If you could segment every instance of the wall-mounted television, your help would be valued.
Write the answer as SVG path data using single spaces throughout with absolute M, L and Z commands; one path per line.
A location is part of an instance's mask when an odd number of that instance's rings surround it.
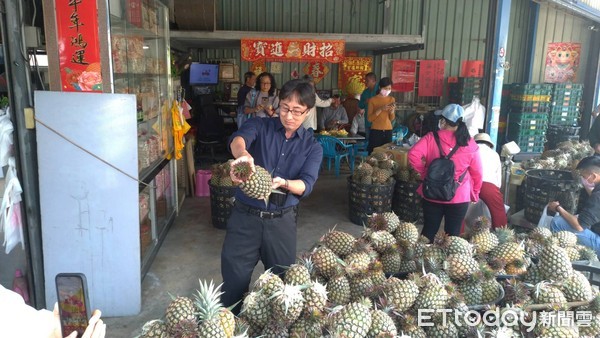
M 219 64 L 211 64 L 197 63 L 195 62 L 190 64 L 190 79 L 189 81 L 190 85 L 217 85 L 219 78 Z

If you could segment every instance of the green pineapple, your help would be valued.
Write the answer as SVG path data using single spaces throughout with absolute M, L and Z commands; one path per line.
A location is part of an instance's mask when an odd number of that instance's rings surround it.
M 548 282 L 543 281 L 539 283 L 535 286 L 535 290 L 533 294 L 533 298 L 536 302 L 541 304 L 548 303 L 560 305 L 564 305 L 567 301 L 562 291 L 556 286 Z
M 399 331 L 405 335 L 412 338 L 427 338 L 427 335 L 423 327 L 419 326 L 418 323 L 417 318 L 411 314 L 405 313 L 403 316 L 402 324 Z M 404 335 L 399 337 L 405 337 Z
M 565 248 L 566 251 L 570 261 L 576 261 L 580 260 L 580 250 L 574 246 L 570 246 L 570 247 Z
M 579 326 L 579 334 L 583 337 L 596 337 L 600 335 L 600 314 L 594 314 L 589 324 L 591 325 Z
M 565 296 L 566 300 L 569 302 L 590 301 L 593 297 L 593 291 L 589 281 L 581 272 L 577 271 L 573 271 L 572 275 L 566 279 L 564 283 L 559 286 Z
M 540 242 L 552 236 L 552 232 L 547 228 L 535 227 L 529 234 L 529 238 L 536 241 Z
M 402 261 L 402 257 L 399 251 L 393 248 L 386 251 L 381 254 L 380 259 L 384 272 L 388 274 L 394 274 L 399 272 L 401 265 Z
M 462 238 L 455 236 L 450 236 L 445 233 L 438 233 L 434 239 L 434 244 L 441 248 L 448 255 L 459 254 L 472 255 L 473 251 L 473 247 L 469 242 Z
M 516 236 L 514 230 L 508 227 L 509 226 L 504 226 L 495 229 L 495 233 L 499 241 L 499 245 L 510 242 L 515 242 L 516 240 Z
M 577 238 L 575 234 L 569 231 L 560 231 L 553 234 L 553 237 L 557 238 L 559 246 L 563 248 L 574 247 L 577 243 Z
M 420 278 L 421 287 L 418 296 L 415 301 L 415 308 L 420 309 L 430 309 L 437 310 L 445 308 L 449 300 L 449 295 L 443 284 L 440 281 L 438 277 L 433 274 L 426 274 Z
M 393 234 L 400 225 L 400 221 L 397 215 L 393 212 L 385 212 L 383 213 L 382 214 L 385 219 L 386 219 L 387 223 L 387 227 L 383 229 L 379 229 L 381 230 L 385 230 Z
M 331 329 L 331 334 L 336 337 L 366 337 L 372 324 L 371 307 L 372 305 L 368 299 L 361 299 L 361 301 L 350 303 L 345 306 L 337 313 L 336 312 L 332 318 Z
M 328 293 L 328 298 L 331 303 L 335 305 L 344 305 L 349 303 L 351 297 L 350 284 L 348 278 L 344 275 L 340 275 L 329 280 L 329 281 L 326 285 L 326 289 Z
M 373 172 L 374 168 L 369 163 L 365 162 L 363 162 L 356 167 L 355 171 L 362 177 L 367 176 L 371 176 Z
M 511 263 L 518 260 L 524 260 L 525 252 L 523 247 L 517 243 L 513 242 L 506 242 L 495 247 L 489 252 L 488 259 L 490 262 L 496 259 L 499 259 L 503 261 L 507 264 Z
M 318 318 L 322 317 L 326 304 L 328 299 L 326 286 L 318 282 L 313 282 L 310 286 L 303 291 L 305 303 L 304 311 L 305 317 L 309 317 Z
M 443 325 L 440 323 L 436 323 L 432 326 L 426 328 L 427 337 L 432 338 L 459 338 L 457 327 L 451 322 L 449 321 Z
M 216 186 L 220 186 L 221 178 L 223 175 L 222 169 L 221 165 L 217 164 L 213 164 L 211 167 L 211 177 L 210 182 L 211 184 Z
M 390 170 L 377 168 L 373 170 L 372 178 L 373 176 L 373 182 L 379 184 L 386 184 L 388 180 L 392 175 L 393 174 Z
M 393 306 L 394 310 L 398 312 L 403 312 L 410 308 L 415 302 L 419 294 L 419 289 L 416 283 L 411 280 L 401 280 L 395 277 L 390 277 L 384 287 L 384 293 L 389 304 Z
M 254 291 L 262 291 L 268 299 L 275 293 L 279 291 L 283 288 L 284 284 L 280 277 L 277 275 L 272 273 L 270 269 L 264 272 L 259 276 L 254 285 Z
M 451 279 L 457 281 L 464 281 L 470 278 L 471 276 L 479 271 L 479 265 L 475 259 L 468 255 L 460 254 L 455 254 L 449 256 L 446 262 L 445 269 Z
M 542 277 L 539 270 L 538 266 L 535 264 L 531 264 L 527 270 L 527 272 L 523 277 L 523 281 L 527 283 L 535 285 L 542 281 Z
M 481 299 L 481 304 L 489 304 L 497 300 L 500 294 L 500 290 L 502 286 L 495 278 L 493 271 L 487 271 L 482 274 L 484 275 L 483 280 L 484 280 L 481 285 L 482 294 Z
M 288 327 L 298 319 L 304 308 L 305 300 L 302 292 L 299 286 L 285 284 L 282 289 L 274 293 L 272 297 L 271 304 L 272 316 L 279 322 Z
M 551 238 L 548 243 L 540 254 L 538 266 L 541 275 L 544 279 L 549 280 L 562 281 L 568 278 L 572 273 L 573 269 L 566 250 L 556 245 L 554 241 Z
M 351 253 L 353 249 L 353 245 L 356 240 L 352 235 L 345 232 L 338 231 L 334 230 L 330 230 L 330 231 L 321 237 L 320 242 L 322 243 L 337 255 L 340 257 L 343 257 Z
M 384 284 L 387 280 L 387 277 L 383 269 L 383 266 L 380 261 L 376 261 L 371 264 L 371 266 L 368 275 L 369 275 L 375 288 L 380 286 Z
M 166 324 L 168 332 L 172 333 L 178 331 L 182 325 L 181 323 L 187 321 L 194 321 L 195 323 L 196 318 L 195 314 L 194 303 L 190 298 L 184 297 L 178 297 L 172 301 L 167 308 L 166 313 Z
M 483 291 L 481 282 L 474 280 L 471 280 L 460 283 L 457 286 L 458 291 L 463 295 L 465 303 L 468 305 L 477 305 L 482 304 L 482 297 Z
M 272 191 L 272 178 L 267 170 L 257 165 L 254 166 L 255 171 L 253 173 L 250 163 L 242 161 L 232 166 L 234 176 L 243 183 L 240 184 L 240 189 L 249 197 L 265 201 L 265 205 L 268 203 L 268 199 Z
M 390 249 L 395 245 L 396 241 L 393 235 L 387 231 L 383 230 L 379 231 L 366 230 L 365 235 L 369 240 L 375 250 L 380 253 L 384 252 Z
M 289 337 L 294 338 L 320 338 L 323 336 L 323 332 L 321 319 L 313 319 L 309 318 L 301 317 L 294 323 L 290 329 Z
M 210 285 L 205 281 L 200 281 L 199 288 L 195 297 L 195 304 L 199 321 L 198 330 L 198 338 L 212 338 L 221 337 L 225 338 L 230 337 L 233 335 L 235 324 L 233 315 L 230 316 L 225 313 L 223 318 L 225 325 L 222 325 L 220 312 L 224 308 L 220 302 L 220 297 L 223 293 L 220 290 L 222 284 L 216 287 L 211 280 Z
M 306 285 L 310 283 L 311 274 L 309 268 L 307 268 L 306 263 L 297 263 L 291 265 L 287 270 L 285 274 L 284 281 L 285 279 L 285 284 L 296 285 Z M 309 256 L 306 260 L 311 263 L 307 263 L 312 265 L 312 261 Z
M 370 157 L 367 157 L 366 161 L 373 169 L 378 168 L 378 166 L 379 160 L 373 156 L 368 156 Z
M 273 319 L 270 323 L 266 325 L 259 336 L 259 337 L 270 338 L 285 338 L 289 337 L 289 330 L 287 326 L 283 324 L 278 322 L 277 320 Z
M 371 311 L 372 322 L 366 337 L 370 338 L 389 337 L 397 337 L 397 329 L 395 324 L 392 319 L 387 312 L 383 310 L 376 309 Z
M 594 250 L 591 248 L 580 245 L 577 247 L 579 248 L 580 258 L 582 260 L 597 261 L 598 257 Z
M 158 320 L 151 320 L 143 325 L 142 329 L 142 333 L 140 338 L 168 338 L 169 336 L 167 332 L 167 327 L 164 321 Z
M 483 217 L 479 217 L 474 224 L 472 229 L 473 233 L 471 237 L 471 242 L 474 246 L 477 254 L 486 254 L 498 245 L 499 241 L 495 234 L 490 231 L 491 224 L 487 218 Z
M 349 281 L 350 285 L 350 289 L 351 301 L 355 302 L 361 299 L 362 297 L 371 295 L 374 289 L 374 285 L 369 275 L 364 275 L 360 275 L 352 277 Z
M 417 228 L 413 223 L 409 222 L 400 222 L 395 232 L 394 231 L 394 236 L 399 243 L 406 247 L 412 246 L 416 244 L 419 238 L 419 232 Z
M 542 326 L 539 331 L 539 335 L 536 337 L 547 338 L 579 338 L 579 331 L 577 326 L 547 326 L 549 327 Z M 554 318 L 558 318 L 556 314 L 555 314 Z
M 407 167 L 399 170 L 397 176 L 398 180 L 402 181 L 403 182 L 409 182 L 411 179 L 411 174 Z
M 240 316 L 241 317 L 247 320 L 251 327 L 260 332 L 268 323 L 272 315 L 268 297 L 261 291 L 257 292 L 253 291 L 248 294 L 243 301 Z
M 387 160 L 379 161 L 378 164 L 379 168 L 384 169 L 391 170 L 393 171 L 397 166 L 396 162 L 395 161 L 390 159 L 385 159 Z
M 362 176 L 360 180 L 360 184 L 365 185 L 372 185 L 374 182 L 372 177 L 370 176 Z
M 391 157 L 389 154 L 381 152 L 376 152 L 378 153 L 372 153 L 371 156 L 373 158 L 379 163 L 380 161 L 384 161 L 390 159 Z M 366 160 L 369 161 L 369 159 Z

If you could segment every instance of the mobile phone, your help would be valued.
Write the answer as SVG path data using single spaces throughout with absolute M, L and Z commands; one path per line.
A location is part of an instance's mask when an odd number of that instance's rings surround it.
M 78 273 L 58 273 L 55 278 L 62 335 L 66 337 L 74 331 L 78 332 L 78 338 L 82 335 L 88 326 L 89 316 L 87 285 L 85 275 Z

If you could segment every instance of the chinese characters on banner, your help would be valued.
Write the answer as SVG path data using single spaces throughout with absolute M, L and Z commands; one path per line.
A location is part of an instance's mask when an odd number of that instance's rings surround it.
M 325 64 L 321 62 L 310 62 L 305 65 L 303 69 L 304 73 L 311 76 L 312 77 L 315 84 L 318 84 L 329 72 L 329 67 Z
M 484 61 L 480 60 L 463 60 L 461 68 L 461 77 L 474 78 L 484 78 Z
M 61 75 L 61 87 L 63 91 L 102 91 L 102 83 L 100 61 L 100 52 L 99 48 L 97 2 L 93 0 L 63 0 L 55 2 L 56 10 L 57 32 L 59 56 L 59 64 Z
M 579 66 L 581 50 L 581 43 L 560 42 L 548 43 L 546 59 L 545 78 L 544 82 L 554 83 L 575 82 L 577 77 L 577 71 Z
M 353 96 L 361 94 L 366 87 L 364 80 L 364 76 L 368 73 L 372 71 L 372 57 L 352 57 L 346 56 L 339 65 L 338 80 L 338 88 L 342 89 L 343 92 L 348 95 Z
M 392 74 L 391 79 L 393 84 L 392 89 L 399 92 L 410 92 L 414 90 L 414 85 L 416 77 L 416 60 L 393 60 L 392 67 Z
M 308 40 L 272 39 L 263 39 L 254 38 L 250 39 L 241 39 L 241 55 L 243 60 L 250 61 L 254 61 L 263 59 L 269 61 L 320 61 L 334 63 L 340 62 L 343 58 L 345 51 L 345 42 L 342 40 Z
M 418 96 L 443 96 L 445 68 L 446 60 L 421 60 L 420 63 Z

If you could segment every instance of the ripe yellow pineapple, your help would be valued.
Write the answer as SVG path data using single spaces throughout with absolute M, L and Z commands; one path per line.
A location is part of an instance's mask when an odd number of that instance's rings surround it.
M 187 324 L 184 322 L 196 322 L 194 303 L 190 298 L 184 297 L 178 297 L 172 301 L 167 308 L 166 313 L 166 324 L 168 332 L 173 333 L 181 330 Z
M 165 323 L 160 320 L 152 320 L 144 324 L 140 338 L 168 338 L 169 336 L 167 332 L 167 328 Z
M 326 304 L 328 299 L 326 286 L 320 283 L 315 281 L 307 288 L 303 290 L 304 300 L 305 300 L 304 313 L 304 317 L 321 318 L 325 309 Z
M 414 304 L 419 294 L 419 289 L 416 283 L 410 279 L 406 280 L 401 280 L 395 277 L 390 277 L 384 286 L 384 291 L 388 303 L 393 306 L 395 311 L 400 312 L 406 311 L 408 309 Z
M 558 246 L 554 238 L 550 238 L 540 255 L 538 266 L 541 276 L 547 280 L 562 281 L 567 279 L 572 273 L 573 269 L 566 250 Z
M 483 217 L 479 217 L 474 224 L 472 228 L 472 235 L 470 241 L 474 246 L 477 254 L 486 254 L 498 245 L 499 241 L 495 234 L 490 231 L 491 224 L 487 218 Z
M 338 313 L 334 313 L 331 322 L 331 334 L 337 337 L 366 337 L 372 323 L 371 309 L 372 305 L 368 299 L 361 299 L 361 301 L 348 304 L 343 307 Z
M 240 185 L 240 189 L 248 196 L 255 199 L 264 200 L 266 205 L 268 203 L 268 199 L 272 191 L 272 178 L 267 170 L 255 164 L 253 172 L 252 167 L 249 162 L 242 161 L 237 163 L 232 166 L 233 174 L 238 180 L 242 182 Z
M 328 280 L 330 281 L 326 284 L 326 289 L 328 293 L 328 298 L 331 303 L 335 305 L 344 305 L 350 302 L 351 295 L 350 286 L 348 278 L 344 275 L 341 275 Z
M 470 278 L 475 273 L 479 272 L 479 265 L 476 260 L 469 255 L 459 254 L 449 256 L 446 262 L 445 269 L 451 279 L 457 281 L 464 281 Z
M 274 293 L 271 302 L 272 316 L 280 323 L 288 327 L 298 319 L 305 305 L 305 299 L 299 286 L 291 285 L 284 285 L 284 287 L 278 291 Z
M 250 325 L 260 331 L 266 326 L 272 316 L 271 315 L 271 309 L 268 298 L 263 292 L 259 291 L 260 292 L 251 292 L 244 298 L 240 315 L 243 318 L 247 320 Z
M 327 247 L 340 257 L 344 257 L 352 252 L 353 246 L 355 239 L 352 235 L 344 232 L 333 230 L 331 230 L 323 236 L 320 241 Z
M 570 302 L 588 301 L 592 300 L 594 295 L 592 288 L 589 281 L 581 272 L 577 271 L 573 271 L 573 273 L 564 283 L 559 286 L 565 296 L 566 300 Z
M 312 260 L 314 263 L 316 270 L 324 277 L 329 279 L 341 274 L 342 270 L 341 259 L 330 249 L 324 246 L 322 246 L 314 250 L 312 256 Z

